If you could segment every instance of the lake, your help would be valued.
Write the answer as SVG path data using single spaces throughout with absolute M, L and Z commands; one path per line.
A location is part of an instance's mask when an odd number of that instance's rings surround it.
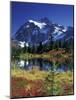
M 59 72 L 66 71 L 64 72 L 69 71 L 73 71 L 73 62 L 69 60 L 65 60 L 64 62 L 52 61 L 47 61 L 49 60 L 38 58 L 40 59 L 28 59 L 30 60 L 26 59 L 28 60 L 18 59 L 13 60 L 11 64 L 12 67 L 12 69 L 14 64 L 21 69 L 26 70 L 31 70 L 35 68 L 37 68 L 39 70 L 50 71 L 48 70 Z

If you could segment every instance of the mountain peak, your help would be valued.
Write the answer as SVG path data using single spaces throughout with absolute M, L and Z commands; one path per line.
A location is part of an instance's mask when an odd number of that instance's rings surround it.
M 42 22 L 49 23 L 50 22 L 51 23 L 49 19 L 46 17 L 42 18 L 39 20 Z
M 40 20 L 35 21 L 37 20 L 31 20 L 33 19 L 28 20 L 24 25 L 22 25 L 16 33 L 15 35 L 15 39 L 19 41 L 23 41 L 21 42 L 25 41 L 26 43 L 33 44 L 33 45 L 36 44 L 36 45 L 40 43 L 41 42 L 44 44 L 49 42 L 49 37 L 51 37 L 52 36 L 54 41 L 60 40 L 64 40 L 64 38 L 67 39 L 68 37 L 69 35 L 69 37 L 73 36 L 73 28 L 71 27 L 65 27 L 65 26 L 54 23 L 51 23 L 47 18 L 43 18 Z M 20 43 L 23 48 L 23 46 L 25 44 L 22 43 Z
M 30 23 L 34 23 L 36 25 L 41 29 L 47 24 L 43 22 L 38 22 L 33 20 L 29 20 Z

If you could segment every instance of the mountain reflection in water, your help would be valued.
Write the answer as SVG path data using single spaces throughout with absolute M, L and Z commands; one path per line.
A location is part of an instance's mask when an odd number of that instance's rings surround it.
M 66 71 L 70 71 L 68 70 L 73 71 L 73 62 L 72 62 L 68 60 L 66 61 L 65 59 L 65 62 L 54 62 L 56 61 L 52 62 L 44 59 L 35 59 L 25 60 L 19 59 L 17 60 L 16 60 L 11 64 L 15 63 L 17 67 L 20 67 L 21 69 L 28 70 L 32 70 L 33 68 L 37 68 L 37 69 L 46 71 L 51 70 L 59 72 Z

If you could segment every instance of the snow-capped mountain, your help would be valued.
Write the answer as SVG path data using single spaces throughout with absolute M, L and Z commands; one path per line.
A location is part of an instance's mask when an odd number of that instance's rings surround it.
M 30 20 L 29 21 L 30 23 L 34 23 L 36 25 L 41 29 L 44 27 L 45 27 L 46 23 L 42 22 L 42 23 L 36 21 Z
M 15 36 L 14 36 L 17 41 L 21 41 L 21 44 L 23 47 L 22 43 L 23 45 L 22 41 L 23 42 L 30 44 L 37 44 L 41 42 L 42 42 L 42 44 L 48 43 L 51 39 L 51 36 L 53 41 L 64 40 L 64 39 L 67 40 L 72 37 L 73 38 L 74 31 L 73 33 L 73 27 L 67 27 L 57 24 L 53 23 L 46 18 L 42 18 L 44 19 L 40 19 L 39 21 L 31 20 L 29 20 L 19 28 L 19 29 L 15 34 Z

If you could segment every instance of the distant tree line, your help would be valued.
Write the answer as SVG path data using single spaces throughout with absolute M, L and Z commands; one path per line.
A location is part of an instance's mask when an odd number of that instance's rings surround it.
M 47 52 L 54 49 L 57 50 L 60 48 L 64 49 L 66 53 L 67 52 L 73 52 L 73 47 L 74 43 L 73 45 L 73 39 L 68 41 L 65 41 L 65 38 L 63 41 L 59 40 L 57 41 L 53 41 L 53 37 L 51 36 L 49 39 L 49 43 L 44 45 L 43 45 L 41 41 L 39 44 L 40 45 L 36 45 L 28 46 L 28 48 L 25 44 L 24 48 L 15 48 L 17 47 L 14 48 L 13 46 L 11 50 L 12 56 L 18 56 L 22 53 L 34 53 L 32 54 L 36 53 L 40 54 L 46 52 Z

